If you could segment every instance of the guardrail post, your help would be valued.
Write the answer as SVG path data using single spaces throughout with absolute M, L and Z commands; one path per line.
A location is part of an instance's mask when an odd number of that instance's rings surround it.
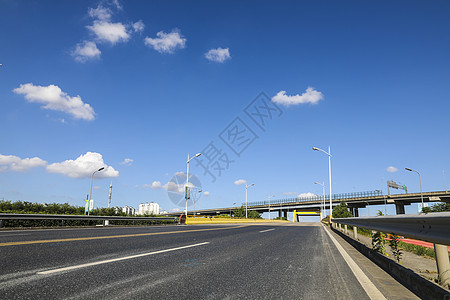
M 0 228 L 3 227 L 3 222 L 4 224 L 3 220 L 0 220 Z
M 353 226 L 353 237 L 356 241 L 357 239 L 357 234 L 358 236 L 357 231 L 357 227 L 355 226 Z
M 61 220 L 61 226 L 64 226 L 64 220 L 65 219 Z
M 348 233 L 348 226 L 346 225 L 344 225 L 344 229 L 346 236 Z
M 446 287 L 450 287 L 450 266 L 448 253 L 448 249 L 446 245 L 434 244 L 437 268 L 438 271 L 440 284 Z

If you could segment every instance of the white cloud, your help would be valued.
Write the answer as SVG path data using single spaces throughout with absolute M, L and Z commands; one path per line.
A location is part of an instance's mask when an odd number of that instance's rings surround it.
M 225 48 L 225 49 L 218 47 L 220 48 L 214 49 L 210 49 L 205 55 L 206 58 L 211 61 L 216 62 L 222 63 L 231 58 L 229 50 L 229 48 Z
M 10 155 L 1 155 L 0 153 L 0 171 L 9 171 L 7 170 L 16 171 L 26 171 L 32 168 L 37 167 L 46 166 L 47 162 L 38 157 L 28 158 L 21 159 L 21 158 L 16 156 Z
M 96 173 L 96 177 L 102 178 L 115 177 L 119 177 L 119 172 L 112 167 L 108 166 L 104 163 L 102 155 L 98 153 L 92 152 L 88 152 L 84 155 L 80 155 L 77 159 L 73 160 L 67 160 L 60 163 L 54 163 L 47 166 L 47 171 L 51 173 L 57 173 L 73 178 L 90 178 L 94 172 L 102 167 L 106 168 L 101 171 Z
M 102 189 L 98 186 L 94 186 L 93 189 L 95 190 L 99 190 Z
M 297 193 L 293 192 L 284 192 L 281 194 L 286 195 L 294 195 Z
M 79 62 L 84 63 L 90 60 L 96 59 L 100 57 L 101 53 L 101 52 L 97 47 L 96 43 L 91 41 L 83 41 L 83 42 L 76 45 L 75 50 L 71 53 L 75 60 Z
M 186 38 L 182 37 L 179 31 L 175 29 L 168 33 L 161 31 L 157 33 L 157 38 L 153 38 L 147 37 L 144 40 L 145 45 L 151 47 L 157 51 L 161 53 L 167 53 L 171 54 L 175 51 L 173 50 L 185 48 Z
M 130 166 L 134 161 L 134 160 L 129 158 L 125 158 L 123 162 L 119 163 L 127 166 Z
M 398 170 L 397 168 L 393 166 L 390 166 L 386 168 L 386 171 L 392 173 L 394 173 L 398 171 Z
M 318 91 L 311 87 L 308 87 L 305 92 L 300 95 L 296 95 L 292 96 L 286 95 L 286 91 L 281 91 L 277 93 L 278 94 L 273 97 L 272 96 L 272 101 L 278 104 L 284 105 L 287 106 L 295 105 L 307 103 L 316 104 L 321 100 L 323 99 L 323 94 L 319 91 Z
M 122 10 L 123 8 L 121 4 L 120 4 L 118 0 L 114 0 L 112 1 L 114 5 L 115 5 L 118 10 Z
M 17 88 L 12 91 L 17 94 L 22 94 L 28 101 L 43 104 L 45 105 L 41 108 L 64 112 L 70 114 L 77 119 L 94 120 L 95 113 L 92 107 L 88 104 L 83 102 L 80 96 L 72 97 L 62 91 L 59 87 L 54 85 L 44 86 L 36 86 L 31 83 L 22 84 Z
M 89 8 L 88 11 L 89 16 L 95 19 L 102 20 L 107 21 L 105 20 L 110 20 L 112 13 L 111 9 L 103 7 L 100 3 L 97 8 Z
M 95 34 L 98 40 L 103 41 L 109 42 L 114 45 L 119 42 L 126 42 L 130 38 L 130 34 L 128 32 L 126 28 L 123 24 L 119 22 L 115 23 L 104 21 L 94 21 L 94 24 L 91 26 L 85 26 Z
M 178 193 L 184 193 L 185 191 L 185 189 L 186 183 L 180 183 L 178 184 L 172 181 L 169 181 L 169 182 L 162 186 L 162 188 L 163 188 L 169 192 Z M 188 185 L 190 189 L 196 188 L 196 186 L 191 182 L 189 182 Z
M 305 193 L 302 193 L 297 196 L 297 198 L 307 198 L 313 197 L 317 196 L 313 193 L 309 192 Z
M 163 187 L 160 181 L 153 181 L 153 182 L 150 186 L 149 184 L 145 184 L 144 183 L 143 188 L 160 189 Z
M 204 196 L 210 196 L 210 192 L 208 191 L 206 191 L 202 194 L 204 194 Z
M 132 26 L 135 32 L 142 32 L 144 30 L 145 26 L 142 20 L 140 20 L 132 24 Z
M 243 185 L 247 183 L 247 181 L 243 179 L 238 179 L 240 180 L 236 180 L 234 183 L 234 184 L 240 186 L 238 185 Z

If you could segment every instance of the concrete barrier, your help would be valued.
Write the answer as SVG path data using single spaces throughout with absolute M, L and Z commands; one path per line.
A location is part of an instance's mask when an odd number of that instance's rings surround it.
M 225 218 L 203 217 L 190 217 L 188 216 L 186 223 L 186 224 L 190 225 L 201 224 L 227 224 L 248 223 L 281 223 L 279 222 L 285 223 L 289 223 L 290 221 L 282 220 L 278 220 L 256 219 L 249 219 L 229 218 Z

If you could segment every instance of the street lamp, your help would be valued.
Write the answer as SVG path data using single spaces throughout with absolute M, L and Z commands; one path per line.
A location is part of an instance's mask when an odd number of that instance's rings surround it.
M 405 170 L 417 173 L 419 176 L 420 189 L 421 195 L 422 209 L 423 211 L 424 205 L 423 196 L 422 187 L 421 180 L 421 176 L 419 172 L 415 170 L 409 168 L 405 168 Z
M 248 207 L 247 202 L 248 204 L 247 199 L 247 192 L 248 188 L 255 185 L 255 184 L 246 185 L 248 184 L 245 185 L 246 191 L 246 220 L 248 216 L 247 209 L 247 205 Z
M 232 218 L 232 213 L 231 215 L 232 208 L 230 208 L 230 218 Z M 235 203 L 233 203 L 233 206 L 237 204 Z
M 325 215 L 325 190 L 324 181 L 323 183 L 315 182 L 313 183 L 316 184 L 317 184 L 322 186 L 323 190 L 323 199 L 322 203 L 323 207 L 323 212 Z
M 386 198 L 382 190 L 375 190 L 378 192 L 382 193 L 383 195 L 385 210 L 385 217 L 387 214 L 387 207 Z
M 330 145 L 327 153 L 326 151 L 325 151 L 319 148 L 313 147 L 312 149 L 315 151 L 321 151 L 327 155 L 328 155 L 329 160 L 329 187 L 330 193 L 329 197 L 330 207 L 330 221 L 331 223 L 332 213 L 332 194 L 331 177 L 331 156 Z
M 271 211 L 270 206 L 270 199 L 271 197 L 275 197 L 275 195 L 269 195 L 268 198 L 268 206 L 269 206 L 268 210 L 269 220 L 271 219 L 270 216 L 270 212 L 271 214 L 270 209 Z
M 194 195 L 193 201 L 194 207 L 194 211 L 193 216 L 197 215 L 196 214 L 195 201 L 196 203 L 196 198 Z M 202 191 L 203 190 L 199 190 L 198 193 L 201 193 Z
M 92 191 L 93 179 L 95 173 L 98 172 L 99 172 L 105 169 L 106 168 L 102 167 L 92 173 L 91 182 L 90 188 L 89 201 L 88 211 L 88 215 L 89 217 L 89 213 L 90 209 L 89 209 L 91 198 Z
M 370 206 L 369 202 L 365 201 L 363 201 L 367 204 L 368 216 L 369 218 L 370 216 Z
M 202 153 L 197 153 L 196 155 L 190 158 L 189 154 L 188 153 L 188 158 L 186 163 L 187 165 L 187 178 L 185 190 L 186 209 L 185 213 L 186 217 L 186 221 L 187 219 L 187 212 L 188 214 L 187 206 L 189 195 L 189 185 L 188 187 L 189 181 L 189 164 L 191 160 L 195 158 L 200 156 L 201 154 Z

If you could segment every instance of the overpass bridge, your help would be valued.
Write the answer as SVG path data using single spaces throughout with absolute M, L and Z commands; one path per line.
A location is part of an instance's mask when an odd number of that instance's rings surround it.
M 371 191 L 348 193 L 332 194 L 332 203 L 333 207 L 338 206 L 344 200 L 355 218 L 359 216 L 358 208 L 364 208 L 369 205 L 395 205 L 397 214 L 405 214 L 405 205 L 421 202 L 421 193 L 394 194 L 388 195 L 384 195 L 380 190 Z M 248 210 L 253 210 L 259 213 L 278 211 L 278 217 L 287 217 L 287 213 L 295 210 L 299 211 L 314 212 L 320 211 L 322 206 L 325 205 L 325 209 L 329 209 L 329 195 L 321 196 L 318 195 L 310 197 L 302 197 L 257 201 L 248 203 Z M 450 191 L 435 191 L 433 192 L 423 192 L 423 199 L 424 203 L 435 202 L 450 202 Z M 215 215 L 224 214 L 228 214 L 239 207 L 227 207 L 224 208 L 200 209 L 195 211 L 188 211 L 188 214 Z M 241 205 L 245 206 L 245 202 Z

